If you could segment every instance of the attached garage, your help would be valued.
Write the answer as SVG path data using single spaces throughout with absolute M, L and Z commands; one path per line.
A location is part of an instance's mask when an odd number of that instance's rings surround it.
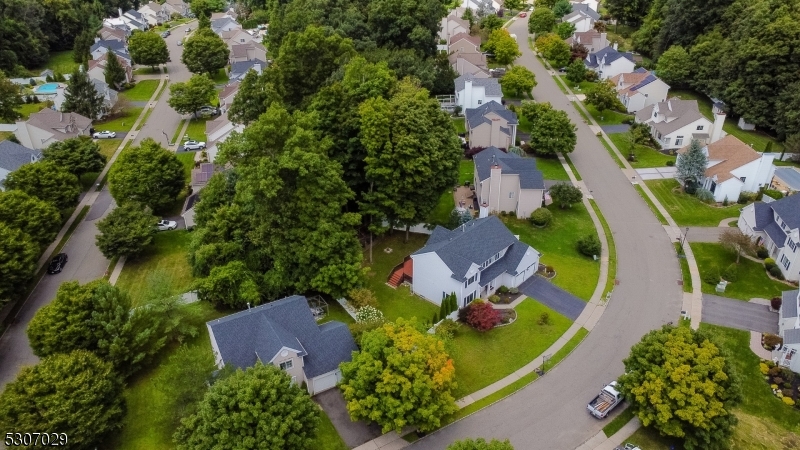
M 342 378 L 341 371 L 338 369 L 319 376 L 312 379 L 308 386 L 309 393 L 313 396 L 319 393 L 335 387 Z

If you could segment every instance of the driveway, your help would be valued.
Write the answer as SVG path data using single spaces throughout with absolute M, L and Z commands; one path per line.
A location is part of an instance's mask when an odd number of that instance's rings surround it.
M 374 423 L 368 425 L 363 422 L 352 422 L 346 409 L 346 405 L 340 390 L 337 387 L 316 395 L 312 399 L 320 405 L 333 424 L 339 434 L 345 442 L 348 448 L 354 448 L 371 440 L 381 436 L 381 427 Z
M 702 322 L 749 331 L 778 334 L 778 313 L 769 311 L 769 306 L 713 295 L 703 294 L 702 299 Z
M 601 126 L 602 130 L 607 134 L 620 133 L 626 133 L 630 129 L 630 125 L 626 124 L 621 124 L 617 125 L 609 125 Z
M 641 180 L 650 180 L 673 179 L 677 173 L 677 168 L 673 167 L 661 167 L 653 168 L 635 169 Z
M 690 227 L 686 234 L 686 238 L 689 242 L 712 243 L 718 243 L 720 235 L 725 231 L 732 229 L 729 227 Z
M 509 439 L 515 448 L 529 450 L 574 449 L 599 432 L 608 421 L 597 421 L 586 412 L 586 403 L 596 395 L 599 388 L 624 372 L 622 360 L 628 356 L 631 347 L 646 333 L 679 318 L 683 297 L 682 288 L 674 281 L 681 278 L 680 267 L 671 242 L 664 229 L 600 142 L 527 45 L 520 45 L 521 57 L 515 62 L 534 71 L 538 85 L 533 89 L 536 101 L 549 101 L 553 107 L 565 111 L 576 126 L 577 147 L 570 157 L 605 217 L 614 236 L 617 250 L 617 277 L 620 281 L 602 317 L 582 344 L 548 374 L 510 397 L 450 425 L 412 444 L 411 449 L 444 449 L 455 440 L 467 438 Z M 518 35 L 518 42 L 527 42 L 527 19 L 520 19 L 509 25 L 509 32 Z M 585 283 L 595 284 L 597 279 L 587 279 Z
M 538 275 L 534 275 L 519 286 L 519 291 L 574 321 L 578 318 L 585 307 L 587 303 L 579 298 L 560 288 L 551 283 L 545 278 Z

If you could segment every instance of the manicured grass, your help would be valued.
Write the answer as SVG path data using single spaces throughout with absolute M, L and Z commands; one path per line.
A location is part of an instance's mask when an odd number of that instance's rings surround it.
M 776 166 L 783 166 L 796 167 L 800 167 L 800 163 L 799 165 L 798 162 L 790 161 L 777 161 L 777 159 L 772 162 Z
M 633 116 L 626 113 L 623 113 L 611 110 L 607 110 L 600 112 L 592 105 L 584 103 L 584 106 L 595 121 L 600 125 L 622 125 L 624 120 L 633 118 Z
M 680 264 L 682 276 L 683 284 L 683 292 L 689 293 L 693 292 L 693 285 L 689 268 L 688 262 L 685 257 L 682 257 L 683 251 L 680 244 L 676 242 L 673 244 L 676 250 L 676 255 L 678 256 L 678 260 Z
M 585 93 L 593 89 L 596 84 L 595 82 L 583 81 L 577 84 L 570 81 L 566 78 L 566 74 L 558 74 L 557 77 L 561 79 L 575 94 Z M 562 87 L 562 91 L 566 94 L 566 90 Z M 561 83 L 558 83 L 558 80 L 555 81 L 561 86 Z
M 670 450 L 683 448 L 679 440 L 670 440 L 659 435 L 658 431 L 651 428 L 640 427 L 640 428 L 623 442 L 630 443 L 647 450 Z
M 728 284 L 724 293 L 717 293 L 714 286 L 702 281 L 702 292 L 748 301 L 752 298 L 764 298 L 768 299 L 780 295 L 782 291 L 789 290 L 792 288 L 783 283 L 770 279 L 761 264 L 746 258 L 741 258 L 739 263 L 737 280 Z M 721 274 L 730 265 L 736 263 L 736 255 L 719 244 L 713 243 L 690 243 L 691 247 L 698 265 L 701 276 L 716 267 Z
M 532 125 L 528 119 L 520 114 L 518 114 L 519 125 L 518 126 L 518 131 L 529 133 L 532 131 Z
M 0 131 L 0 141 L 6 140 L 7 139 L 13 135 L 13 133 L 9 131 Z
M 192 118 L 189 122 L 186 132 L 181 142 L 191 139 L 203 142 L 207 141 L 206 140 L 206 122 L 209 120 L 205 118 Z
M 176 154 L 177 159 L 182 163 L 184 170 L 185 178 L 188 184 L 191 180 L 191 172 L 194 168 L 195 152 L 184 152 Z
M 537 168 L 542 172 L 544 180 L 555 180 L 570 181 L 566 171 L 558 158 L 553 158 L 535 157 Z
M 110 159 L 121 144 L 122 141 L 118 139 L 98 139 L 94 141 L 96 142 L 100 148 L 100 153 L 106 157 L 106 161 L 110 160 Z
M 148 101 L 155 92 L 160 80 L 143 80 L 136 83 L 132 88 L 121 93 L 122 96 L 130 101 Z
M 643 145 L 637 144 L 634 149 L 636 160 L 629 164 L 634 168 L 645 168 L 662 167 L 667 166 L 668 161 L 676 162 L 676 157 L 664 154 L 652 148 Z M 626 139 L 626 133 L 616 133 L 608 135 L 612 142 L 622 154 L 627 156 L 629 152 L 629 145 Z
M 532 299 L 526 299 L 516 307 L 517 319 L 513 324 L 492 329 L 486 332 L 480 332 L 469 326 L 462 326 L 449 346 L 449 352 L 454 361 L 458 386 L 454 395 L 458 399 L 503 378 L 527 364 L 553 344 L 571 326 L 571 321 L 566 317 Z M 550 325 L 538 325 L 539 316 L 546 312 L 550 317 Z
M 46 105 L 42 102 L 37 103 L 25 104 L 19 105 L 21 106 L 15 110 L 20 113 L 22 117 L 18 120 L 27 120 L 31 114 L 36 113 L 43 109 Z
M 450 215 L 455 207 L 455 199 L 452 190 L 448 189 L 441 196 L 436 206 L 429 216 L 427 222 L 431 224 L 447 227 L 450 221 Z
M 68 75 L 72 73 L 79 65 L 79 63 L 75 62 L 73 58 L 73 50 L 64 50 L 66 51 L 55 52 L 51 52 L 47 63 L 42 67 L 33 71 L 37 77 L 39 73 L 45 69 L 50 69 L 56 72 L 60 72 L 61 74 Z
M 577 181 L 581 181 L 582 179 L 581 175 L 577 169 L 574 165 L 569 156 L 570 155 L 564 155 L 564 157 L 569 167 L 571 168 L 573 175 Z
M 367 287 L 375 293 L 380 309 L 387 320 L 392 321 L 400 317 L 408 319 L 415 317 L 421 322 L 430 320 L 435 312 L 439 312 L 439 307 L 411 293 L 408 287 L 401 286 L 396 289 L 389 287 L 386 283 L 392 269 L 409 255 L 423 246 L 428 239 L 428 235 L 409 233 L 409 243 L 404 243 L 405 231 L 395 230 L 374 242 L 373 257 L 374 262 L 369 264 L 369 253 L 367 249 L 364 256 L 365 266 L 369 268 L 366 278 Z M 387 247 L 391 249 L 391 253 L 386 252 Z
M 661 204 L 675 221 L 678 226 L 717 226 L 723 219 L 738 216 L 743 205 L 736 204 L 726 207 L 718 207 L 704 203 L 692 195 L 685 194 L 682 190 L 678 181 L 674 179 L 667 180 L 649 180 L 645 182 Z
M 757 130 L 749 131 L 739 129 L 737 125 L 738 119 L 736 121 L 728 115 L 723 126 L 723 130 L 727 133 L 733 135 L 746 144 L 752 144 L 753 148 L 758 151 L 765 151 L 768 142 L 773 142 L 771 152 L 780 152 L 783 147 L 782 143 L 776 141 L 776 139 L 763 132 Z M 671 90 L 669 97 L 672 98 L 677 97 L 686 100 L 697 100 L 699 107 L 701 113 L 713 122 L 712 103 L 708 97 L 702 94 L 689 90 Z
M 133 107 L 124 111 L 122 115 L 110 120 L 97 122 L 94 126 L 96 129 L 123 132 L 128 132 L 133 127 L 134 123 L 143 110 L 143 107 Z
M 669 225 L 666 219 L 656 207 L 648 195 L 644 192 L 643 188 L 639 185 L 634 185 L 634 188 L 645 201 L 653 213 L 662 225 Z
M 546 370 L 550 370 L 553 368 L 565 358 L 581 343 L 584 338 L 588 335 L 589 331 L 584 328 L 580 328 L 571 339 L 548 360 L 544 368 Z
M 324 323 L 332 321 L 337 321 L 342 322 L 347 324 L 354 323 L 354 319 L 350 316 L 338 302 L 334 300 L 327 300 L 328 305 L 328 309 L 327 314 L 319 323 Z
M 320 423 L 315 441 L 311 448 L 321 450 L 348 450 L 347 446 L 333 425 L 330 419 L 320 407 Z
M 226 84 L 229 80 L 229 78 L 226 72 L 226 68 L 222 68 L 212 77 L 211 77 L 215 84 Z
M 162 73 L 161 72 L 161 68 L 156 66 L 155 70 L 148 66 L 146 67 L 142 67 L 134 70 L 133 73 L 135 75 L 158 74 Z
M 474 161 L 470 160 L 461 160 L 459 167 L 459 179 L 458 184 L 463 186 L 465 182 L 469 181 L 470 183 L 474 182 Z
M 452 117 L 452 122 L 455 127 L 457 133 L 462 134 L 466 134 L 465 117 Z
M 608 243 L 609 259 L 608 273 L 604 289 L 602 295 L 606 295 L 612 291 L 614 286 L 614 282 L 616 277 L 617 265 L 617 254 L 613 235 L 607 222 L 595 201 L 591 198 L 589 201 L 597 216 L 603 228 Z
M 185 120 L 182 120 L 179 124 L 173 135 L 171 140 L 170 143 L 175 143 L 179 142 L 181 137 L 182 137 L 180 133 L 183 129 L 184 123 L 185 125 Z
M 535 228 L 527 220 L 508 217 L 501 218 L 513 234 L 519 235 L 521 240 L 531 246 L 542 254 L 541 262 L 554 267 L 558 275 L 551 281 L 558 286 L 570 292 L 580 298 L 588 301 L 595 290 L 599 275 L 599 262 L 594 260 L 579 253 L 576 247 L 578 239 L 587 235 L 596 235 L 596 231 L 584 204 L 580 203 L 566 209 L 561 209 L 557 206 L 551 205 L 547 207 L 553 213 L 553 221 L 545 228 Z
M 604 434 L 608 437 L 612 436 L 616 433 L 631 420 L 633 419 L 634 415 L 631 407 L 627 407 L 606 425 L 603 429 Z
M 189 291 L 193 280 L 187 258 L 188 246 L 191 240 L 191 234 L 184 230 L 157 232 L 152 243 L 138 258 L 127 260 L 116 285 L 130 293 L 133 305 L 141 305 L 145 300 L 146 289 L 149 276 L 158 271 L 162 271 L 167 274 L 170 281 L 170 293 L 175 294 L 181 294 Z

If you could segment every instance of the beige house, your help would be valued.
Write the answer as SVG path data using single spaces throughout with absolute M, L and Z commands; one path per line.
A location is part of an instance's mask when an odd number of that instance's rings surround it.
M 234 29 L 227 31 L 221 31 L 220 36 L 229 48 L 232 48 L 232 46 L 237 45 L 252 43 L 255 39 L 251 33 L 245 30 L 241 29 Z
M 488 70 L 488 66 L 485 55 L 481 53 L 465 53 L 462 52 L 450 54 L 448 57 L 452 67 L 459 75 L 464 75 L 468 73 L 479 78 L 488 78 L 491 76 Z
M 634 71 L 629 73 L 622 73 L 608 79 L 614 84 L 619 99 L 629 113 L 634 113 L 646 107 L 657 103 L 666 101 L 670 87 L 652 73 L 643 68 L 639 68 Z
M 226 112 L 230 107 L 240 86 L 240 81 L 235 81 L 225 86 L 219 93 L 219 105 L 222 110 Z
M 526 218 L 535 210 L 543 206 L 545 187 L 542 172 L 537 169 L 535 158 L 524 158 L 514 154 L 506 153 L 495 147 L 489 147 L 474 156 L 474 181 L 480 212 L 480 217 L 487 217 L 490 213 L 513 212 L 518 217 Z
M 124 42 L 127 36 L 126 31 L 121 29 L 107 26 L 103 26 L 97 33 L 98 37 L 102 40 L 116 40 Z
M 566 43 L 570 45 L 577 43 L 586 47 L 590 53 L 599 51 L 609 46 L 609 42 L 607 38 L 607 33 L 601 33 L 594 29 L 582 32 L 576 32 L 570 37 L 565 40 Z
M 91 60 L 88 61 L 88 70 L 86 71 L 89 78 L 102 81 L 105 81 L 105 69 L 108 62 L 108 57 L 113 53 L 107 52 L 97 59 Z M 128 62 L 128 61 L 115 54 L 114 55 L 125 70 L 126 76 L 125 83 L 131 83 L 133 79 L 132 72 L 132 68 Z
M 28 120 L 16 122 L 17 129 L 14 134 L 24 147 L 38 150 L 46 148 L 53 143 L 82 135 L 88 135 L 92 124 L 92 120 L 76 113 L 65 113 L 46 108 L 39 112 L 31 114 Z
M 251 41 L 244 44 L 235 44 L 230 46 L 230 56 L 229 63 L 232 64 L 238 62 L 252 60 L 256 59 L 266 61 L 267 50 L 264 46 L 255 42 Z
M 479 36 L 472 36 L 466 33 L 459 33 L 459 34 L 452 36 L 448 48 L 448 54 L 473 53 L 481 53 L 480 48 L 481 41 Z
M 515 144 L 518 121 L 516 114 L 495 101 L 491 101 L 478 107 L 465 110 L 465 121 L 470 148 L 485 147 L 495 147 L 506 150 Z
M 450 44 L 450 37 L 463 33 L 469 34 L 470 30 L 469 22 L 456 16 L 449 15 L 441 19 L 439 38 L 440 40 L 444 40 L 446 44 Z

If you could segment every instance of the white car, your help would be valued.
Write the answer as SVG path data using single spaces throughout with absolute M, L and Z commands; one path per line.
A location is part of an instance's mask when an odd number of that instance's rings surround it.
M 110 131 L 99 131 L 101 132 L 96 132 L 93 134 L 93 138 L 97 139 L 110 138 L 115 138 L 116 136 L 116 132 Z
M 177 222 L 164 219 L 163 219 L 158 222 L 157 227 L 158 230 L 161 231 L 175 230 L 177 227 Z
M 200 142 L 193 140 L 188 140 L 190 141 L 186 141 L 183 145 L 184 149 L 189 150 L 198 150 L 203 149 L 207 146 L 205 142 Z

